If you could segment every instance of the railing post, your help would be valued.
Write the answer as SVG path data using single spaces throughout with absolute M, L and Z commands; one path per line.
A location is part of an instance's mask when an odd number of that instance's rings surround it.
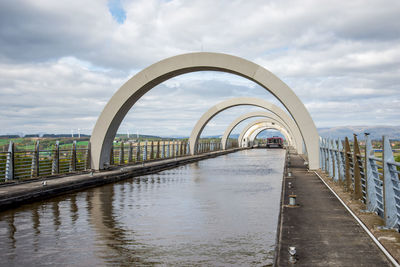
M 128 145 L 129 148 L 128 153 L 128 163 L 131 163 L 133 160 L 133 151 L 132 142 L 129 141 L 128 143 L 129 147 Z
M 385 223 L 386 227 L 390 228 L 399 227 L 399 217 L 398 219 L 400 208 L 395 207 L 397 203 L 400 207 L 400 188 L 398 175 L 396 171 L 396 166 L 389 163 L 394 163 L 394 159 L 392 150 L 388 136 L 383 136 L 383 178 L 384 182 L 383 185 L 384 203 Z
M 342 141 L 339 139 L 337 140 L 338 158 L 338 169 L 339 179 L 339 183 L 343 184 L 346 178 L 345 177 L 345 158 L 344 154 Z
M 39 175 L 39 170 L 40 172 L 39 165 L 39 140 L 37 140 L 35 146 L 34 155 L 33 153 L 31 168 L 31 178 L 34 177 L 38 177 Z
M 363 194 L 362 191 L 361 179 L 360 168 L 360 163 L 359 161 L 360 151 L 357 136 L 358 135 L 354 134 L 353 153 L 353 165 L 354 185 L 354 191 L 353 193 L 354 199 L 362 199 Z
M 85 169 L 87 170 L 91 169 L 91 144 L 89 140 L 87 147 L 86 156 L 86 160 Z
M 188 141 L 186 144 L 186 155 L 189 155 L 190 153 L 190 145 Z
M 339 153 L 337 145 L 336 140 L 332 139 L 331 142 L 332 149 L 333 167 L 333 177 L 335 182 L 338 182 L 339 180 Z
M 110 162 L 110 166 L 113 165 L 114 165 L 114 142 L 112 142 L 110 154 L 110 161 L 109 164 Z
M 319 146 L 320 150 L 319 148 L 320 160 L 320 169 L 323 170 L 324 170 L 324 163 L 323 165 L 324 161 L 323 148 L 322 137 L 320 137 L 319 140 Z
M 328 172 L 329 176 L 333 178 L 334 175 L 333 170 L 333 164 L 332 151 L 332 147 L 330 138 L 329 138 L 326 140 L 327 144 L 327 149 L 328 167 Z
M 150 154 L 150 159 L 153 160 L 154 158 L 154 143 L 152 140 L 151 142 L 150 145 L 151 143 Z
M 148 142 L 146 139 L 143 151 L 143 161 L 146 161 L 147 159 L 147 152 L 148 146 Z
M 166 158 L 169 158 L 170 156 L 170 141 L 168 141 L 167 148 Z
M 76 171 L 76 141 L 73 141 L 71 154 L 71 158 L 69 171 L 71 172 Z
M 8 151 L 6 162 L 5 179 L 6 181 L 15 179 L 14 178 L 15 168 L 15 144 L 11 141 L 10 140 Z
M 157 150 L 156 159 L 159 159 L 160 157 L 160 142 L 158 139 L 157 144 Z
M 52 168 L 52 175 L 60 173 L 59 172 L 59 141 L 56 141 L 56 143 L 54 147 L 53 153 Z
M 350 163 L 350 159 L 351 155 L 350 156 L 351 151 L 349 141 L 347 137 L 345 137 L 345 175 L 345 188 L 348 190 L 352 190 L 351 181 Z
M 125 163 L 124 156 L 124 143 L 125 142 L 121 141 L 120 146 L 119 160 L 119 164 L 122 165 Z
M 136 146 L 136 154 L 135 163 L 140 161 L 140 142 L 139 140 Z
M 379 177 L 378 168 L 376 162 L 370 158 L 375 156 L 371 141 L 369 135 L 365 134 L 365 141 L 366 145 L 365 154 L 365 165 L 364 170 L 366 182 L 367 190 L 367 210 L 371 212 L 377 212 L 379 216 L 384 217 L 384 209 L 383 204 L 384 202 L 382 197 L 383 195 L 383 183 Z

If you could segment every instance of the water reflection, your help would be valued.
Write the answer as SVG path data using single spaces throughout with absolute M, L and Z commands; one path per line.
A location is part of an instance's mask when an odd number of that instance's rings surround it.
M 21 207 L 17 209 L 0 213 L 0 238 L 5 241 L 0 243 L 1 256 L 6 265 L 36 265 L 41 266 L 62 264 L 79 266 L 96 265 L 217 265 L 235 264 L 240 265 L 263 265 L 272 263 L 277 218 L 279 206 L 280 188 L 284 155 L 282 151 L 251 150 L 245 151 L 191 164 L 159 173 L 96 188 Z

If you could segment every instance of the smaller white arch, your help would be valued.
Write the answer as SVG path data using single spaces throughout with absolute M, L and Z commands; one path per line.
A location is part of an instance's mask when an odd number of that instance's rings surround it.
M 201 117 L 197 122 L 192 131 L 189 139 L 190 149 L 190 153 L 193 155 L 197 153 L 196 149 L 198 140 L 204 128 L 209 121 L 215 116 L 226 109 L 238 106 L 248 105 L 263 108 L 264 110 L 268 110 L 276 115 L 288 125 L 294 134 L 299 137 L 295 140 L 305 140 L 301 133 L 300 128 L 295 122 L 284 110 L 277 106 L 263 99 L 256 98 L 250 97 L 238 97 L 236 98 L 232 98 L 221 102 L 213 106 L 201 116 Z M 296 143 L 297 147 L 301 147 L 303 146 Z
M 292 145 L 297 151 L 299 153 L 301 153 L 302 145 L 303 142 L 300 134 L 299 133 L 296 135 L 289 125 L 283 120 L 279 117 L 276 114 L 264 111 L 253 111 L 255 112 L 250 112 L 242 115 L 235 119 L 226 129 L 221 139 L 221 141 L 222 149 L 226 149 L 229 136 L 234 128 L 240 123 L 245 120 L 251 118 L 256 117 L 260 117 L 269 118 L 275 120 L 275 121 L 280 123 L 284 126 L 285 126 L 289 133 L 293 138 L 294 139 Z
M 255 121 L 248 124 L 242 131 L 238 139 L 238 141 L 239 147 L 243 147 L 243 143 L 246 143 L 245 147 L 247 147 L 248 136 L 258 128 L 262 127 L 267 128 L 279 130 L 285 137 L 288 142 L 292 139 L 290 135 L 285 127 L 279 124 L 272 124 L 271 120 L 265 119 L 260 119 Z M 253 131 L 250 130 L 252 129 Z
M 271 129 L 280 131 L 278 129 L 272 128 L 269 126 L 263 126 L 265 127 L 259 126 L 261 127 L 257 127 L 254 131 L 250 130 L 249 129 L 249 133 L 251 131 L 250 135 L 249 135 L 248 139 L 251 143 L 255 143 L 254 142 L 256 138 L 262 131 Z M 284 135 L 284 136 L 289 146 L 291 146 L 293 145 L 290 140 L 290 134 L 286 133 L 283 129 L 281 133 Z

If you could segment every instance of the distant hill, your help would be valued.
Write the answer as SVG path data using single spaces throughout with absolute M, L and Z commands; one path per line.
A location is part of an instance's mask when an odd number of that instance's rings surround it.
M 322 128 L 318 128 L 319 135 L 325 138 L 329 137 L 332 138 L 339 138 L 343 139 L 345 137 L 352 137 L 354 133 L 358 135 L 359 139 L 364 139 L 364 133 L 369 133 L 372 139 L 381 139 L 383 135 L 387 135 L 391 139 L 400 139 L 400 126 L 339 126 L 341 127 Z

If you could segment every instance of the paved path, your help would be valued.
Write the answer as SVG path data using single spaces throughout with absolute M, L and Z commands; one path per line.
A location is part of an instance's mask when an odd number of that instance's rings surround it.
M 331 192 L 313 172 L 308 172 L 301 157 L 297 155 L 291 155 L 289 168 L 292 172 L 292 178 L 284 178 L 284 205 L 289 205 L 289 195 L 293 194 L 297 195 L 296 203 L 300 206 L 294 207 L 284 206 L 281 215 L 281 227 L 278 236 L 280 240 L 277 250 L 276 266 L 392 266 L 383 254 L 354 219 Z M 296 246 L 298 258 L 296 264 L 289 264 L 288 246 Z M 288 188 L 289 181 L 294 187 Z

